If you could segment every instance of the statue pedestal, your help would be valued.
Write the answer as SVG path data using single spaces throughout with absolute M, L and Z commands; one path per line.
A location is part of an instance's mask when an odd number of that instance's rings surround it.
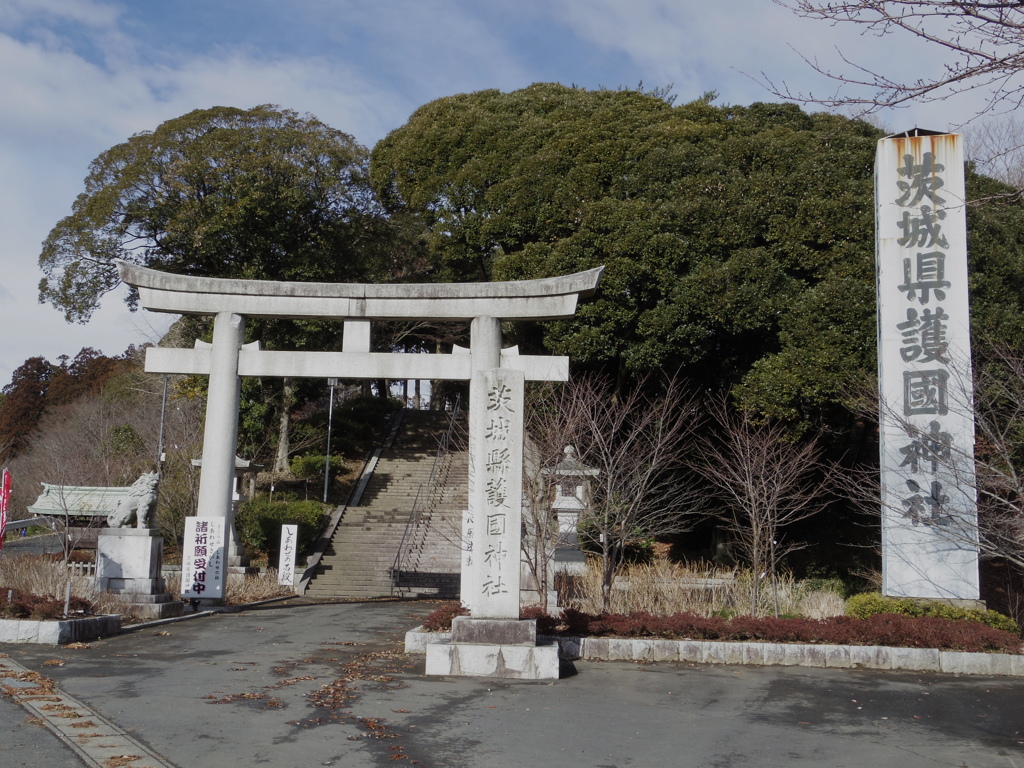
M 101 590 L 128 595 L 131 601 L 133 612 L 147 619 L 164 618 L 181 615 L 183 611 L 183 602 L 173 600 L 167 590 L 161 574 L 163 539 L 152 529 L 114 528 L 104 530 L 98 537 L 96 577 Z

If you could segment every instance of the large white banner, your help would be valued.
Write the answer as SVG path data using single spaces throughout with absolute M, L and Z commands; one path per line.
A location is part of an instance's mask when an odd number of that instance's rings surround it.
M 883 594 L 904 597 L 979 599 L 976 496 L 973 447 L 974 427 L 970 346 L 963 146 L 959 135 L 915 131 L 879 140 L 876 159 L 876 245 L 878 288 L 878 350 L 880 401 Z
M 186 517 L 183 547 L 181 585 L 181 596 L 186 599 L 203 598 L 224 598 L 223 587 L 225 580 L 225 519 L 221 517 Z

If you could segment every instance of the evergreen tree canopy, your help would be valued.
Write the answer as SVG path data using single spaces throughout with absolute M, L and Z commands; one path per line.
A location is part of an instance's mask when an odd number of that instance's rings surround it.
M 507 94 L 492 90 L 439 99 L 424 106 L 373 149 L 370 179 L 390 212 L 418 219 L 436 274 L 447 279 L 527 279 L 574 272 L 603 264 L 607 267 L 598 298 L 581 307 L 574 320 L 547 324 L 543 336 L 548 347 L 586 366 L 607 368 L 621 375 L 676 368 L 702 387 L 736 383 L 746 405 L 801 425 L 820 419 L 850 385 L 872 375 L 875 365 L 873 165 L 879 131 L 866 123 L 828 114 L 809 115 L 790 103 L 717 108 L 711 95 L 676 108 L 657 97 L 633 91 L 587 91 L 546 83 Z M 1024 330 L 1021 293 L 1009 287 L 1021 282 L 1024 209 L 1009 200 L 971 210 L 975 326 Z M 975 194 L 994 183 L 971 175 L 968 180 Z
M 122 259 L 162 270 L 193 275 L 261 279 L 317 281 L 369 280 L 384 253 L 380 247 L 385 225 L 365 178 L 367 153 L 352 137 L 307 116 L 265 105 L 248 110 L 222 107 L 194 111 L 137 135 L 101 154 L 92 162 L 83 192 L 75 201 L 72 214 L 58 223 L 44 243 L 39 263 L 45 276 L 40 283 L 40 300 L 52 303 L 70 321 L 86 322 L 103 294 L 119 284 L 113 260 Z

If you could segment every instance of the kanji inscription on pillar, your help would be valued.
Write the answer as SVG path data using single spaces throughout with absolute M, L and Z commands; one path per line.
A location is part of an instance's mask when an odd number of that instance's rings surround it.
M 503 618 L 518 618 L 520 595 L 520 547 L 522 504 L 523 418 L 524 375 L 521 371 L 504 369 L 478 371 L 471 383 L 481 402 L 480 418 L 474 420 L 475 430 L 474 481 L 470 491 L 469 525 L 465 532 L 464 564 L 475 570 L 476 578 L 466 584 L 475 583 L 476 594 L 468 600 L 476 617 Z
M 967 271 L 966 220 L 962 145 L 960 135 L 916 132 L 879 141 L 876 166 L 876 199 L 883 579 L 884 595 L 932 598 L 978 599 L 978 562 L 974 438 Z

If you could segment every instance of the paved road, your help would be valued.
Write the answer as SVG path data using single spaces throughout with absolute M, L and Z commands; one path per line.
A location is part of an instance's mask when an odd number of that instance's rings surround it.
M 243 612 L 204 617 L 98 641 L 83 649 L 5 645 L 12 660 L 59 681 L 60 687 L 181 768 L 224 768 L 228 766 L 390 766 L 405 764 L 467 768 L 591 766 L 601 768 L 664 766 L 727 768 L 750 766 L 839 766 L 907 768 L 949 766 L 1024 768 L 1024 681 L 911 673 L 790 668 L 714 667 L 685 664 L 578 663 L 557 683 L 504 682 L 480 679 L 424 678 L 422 657 L 405 657 L 400 651 L 400 636 L 432 607 L 414 603 L 302 604 L 290 601 Z M 4 732 L 6 739 L 62 748 L 49 734 L 25 723 Z M 16 751 L 0 751 L 0 766 L 75 764 L 51 759 L 19 763 Z M 12 703 L 3 702 L 0 717 L 10 724 Z M 43 665 L 54 658 L 65 666 Z

